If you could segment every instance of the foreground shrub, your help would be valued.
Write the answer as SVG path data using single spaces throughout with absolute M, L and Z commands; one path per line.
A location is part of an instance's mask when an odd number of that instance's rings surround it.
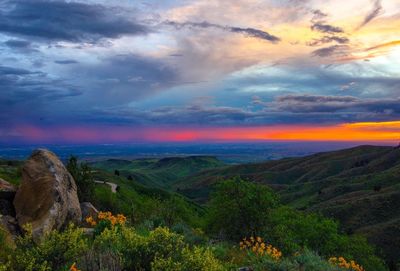
M 10 270 L 21 271 L 34 271 L 38 270 L 42 271 L 53 270 L 64 270 L 79 258 L 88 250 L 88 245 L 82 230 L 78 229 L 71 225 L 64 232 L 53 231 L 43 238 L 42 242 L 36 243 L 34 242 L 31 231 L 29 229 L 24 237 L 17 238 L 16 243 L 16 249 L 12 254 L 9 263 L 11 267 Z
M 269 226 L 265 228 L 263 233 L 264 237 L 282 249 L 285 254 L 292 254 L 306 247 L 311 249 L 321 255 L 325 255 L 329 256 L 333 253 L 336 253 L 337 243 L 339 236 L 337 223 L 330 219 L 325 218 L 315 214 L 308 214 L 284 206 L 275 209 L 271 211 L 269 219 Z
M 257 271 L 262 271 L 266 270 L 271 271 L 297 271 L 301 270 L 312 271 L 336 271 L 343 270 L 331 264 L 326 260 L 322 258 L 313 252 L 305 250 L 300 253 L 297 253 L 294 255 L 276 260 L 270 257 L 251 257 L 250 259 L 253 269 Z
M 11 247 L 7 239 L 7 234 L 5 230 L 1 227 L 0 228 L 0 271 L 5 271 L 10 270 L 11 267 L 9 265 L 8 256 L 11 252 Z
M 118 228 L 106 229 L 95 238 L 93 246 L 94 258 L 100 258 L 110 252 L 117 261 L 116 265 L 121 265 L 124 270 L 221 270 L 221 265 L 218 260 L 214 257 L 211 251 L 197 247 L 190 248 L 184 241 L 183 236 L 172 232 L 167 228 L 158 228 L 150 232 L 148 236 L 139 235 L 136 231 L 131 228 L 123 227 Z M 85 266 L 93 266 L 93 263 L 84 263 Z
M 240 249 L 244 250 L 248 250 L 251 253 L 253 253 L 258 256 L 265 256 L 270 258 L 274 260 L 279 260 L 282 256 L 282 252 L 277 249 L 270 244 L 268 244 L 264 243 L 261 237 L 250 237 L 249 239 L 245 238 L 240 243 Z
M 338 268 L 354 271 L 365 271 L 365 269 L 354 261 L 353 260 L 347 261 L 345 258 L 341 257 L 331 257 L 329 260 L 330 263 L 335 266 L 340 267 Z
M 215 190 L 211 197 L 209 221 L 209 230 L 220 238 L 236 241 L 243 236 L 259 236 L 264 238 L 268 243 L 280 248 L 284 255 L 292 255 L 297 252 L 305 249 L 309 249 L 327 259 L 333 255 L 341 255 L 347 259 L 356 261 L 368 271 L 382 271 L 387 270 L 384 263 L 375 253 L 375 249 L 369 245 L 365 238 L 355 235 L 349 236 L 341 233 L 337 222 L 318 214 L 302 212 L 286 206 L 278 206 L 277 200 L 273 193 L 265 186 L 252 183 L 236 178 L 216 184 Z M 252 249 L 260 250 L 252 244 Z
M 111 229 L 115 227 L 120 227 L 124 225 L 125 225 L 127 219 L 124 215 L 120 214 L 114 216 L 111 212 L 99 212 L 96 217 L 90 216 L 86 217 L 85 220 L 87 224 L 88 225 L 95 228 L 95 233 L 96 235 L 104 231 L 104 229 Z
M 215 234 L 222 233 L 226 238 L 237 242 L 242 236 L 258 236 L 267 225 L 269 214 L 272 208 L 276 207 L 277 203 L 277 199 L 273 192 L 266 186 L 257 185 L 237 178 L 221 182 L 216 185 L 215 190 L 211 196 L 208 227 L 211 232 Z
M 283 206 L 270 211 L 269 226 L 265 228 L 263 235 L 265 239 L 282 249 L 284 254 L 289 255 L 301 250 L 307 248 L 315 252 L 324 257 L 328 258 L 334 255 L 341 255 L 348 259 L 355 260 L 361 264 L 366 270 L 381 271 L 387 270 L 384 263 L 380 258 L 376 256 L 374 247 L 368 244 L 367 240 L 363 237 L 355 235 L 349 236 L 340 233 L 339 226 L 336 222 L 331 219 L 323 217 L 317 214 L 300 212 L 289 207 Z
M 152 264 L 152 270 L 157 271 L 168 271 L 166 270 L 175 271 L 203 271 L 201 270 L 214 271 L 225 270 L 221 264 L 214 256 L 210 249 L 207 249 L 199 247 L 195 247 L 192 249 L 185 247 L 180 253 L 174 257 L 170 257 L 166 258 L 156 256 L 156 257 Z

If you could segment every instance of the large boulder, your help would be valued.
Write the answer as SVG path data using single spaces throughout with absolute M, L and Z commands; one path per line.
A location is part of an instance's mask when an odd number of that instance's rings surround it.
M 22 169 L 22 181 L 17 192 L 14 200 L 14 204 L 16 212 L 16 217 L 21 228 L 28 223 L 31 225 L 33 235 L 36 239 L 40 239 L 43 235 L 54 229 L 60 229 L 66 226 L 69 222 L 80 223 L 82 215 L 77 194 L 77 187 L 73 178 L 55 154 L 45 149 L 40 149 L 33 152 L 29 159 L 25 163 Z

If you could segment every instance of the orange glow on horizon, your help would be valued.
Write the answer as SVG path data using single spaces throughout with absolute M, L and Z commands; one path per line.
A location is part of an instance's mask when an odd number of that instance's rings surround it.
M 20 126 L 15 128 L 17 132 L 25 136 L 23 139 L 28 142 L 84 142 L 88 143 L 111 142 L 132 142 L 139 141 L 162 142 L 185 142 L 208 141 L 228 142 L 229 141 L 335 141 L 396 142 L 400 140 L 400 121 L 390 121 L 388 122 L 370 122 L 348 123 L 332 125 L 279 125 L 244 127 L 192 127 L 188 128 L 180 127 L 78 127 L 48 127 Z

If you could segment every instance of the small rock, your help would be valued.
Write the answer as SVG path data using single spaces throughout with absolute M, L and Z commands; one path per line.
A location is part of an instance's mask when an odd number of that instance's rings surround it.
M 90 237 L 94 236 L 94 228 L 80 228 L 84 231 L 83 232 L 86 236 L 90 236 Z
M 92 204 L 93 203 L 87 202 L 82 202 L 80 205 L 82 213 L 82 218 L 83 220 L 89 216 L 96 217 L 97 217 L 98 211 Z

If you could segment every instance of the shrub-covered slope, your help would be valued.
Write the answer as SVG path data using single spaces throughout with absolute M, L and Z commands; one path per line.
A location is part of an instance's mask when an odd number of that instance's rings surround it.
M 222 167 L 224 164 L 216 158 L 211 156 L 190 156 L 186 157 L 170 157 L 158 159 L 152 158 L 130 160 L 112 159 L 91 163 L 91 167 L 102 169 L 111 172 L 117 171 L 121 176 L 127 177 L 150 187 L 169 188 L 171 183 L 182 178 L 206 169 Z
M 206 201 L 212 185 L 222 179 L 238 176 L 254 182 L 266 184 L 279 192 L 282 201 L 300 209 L 316 211 L 339 220 L 344 230 L 350 233 L 355 232 L 363 233 L 374 243 L 383 249 L 386 257 L 393 261 L 400 258 L 400 210 L 400 149 L 391 147 L 365 146 L 360 146 L 354 148 L 331 152 L 320 153 L 300 158 L 291 158 L 261 163 L 232 166 L 204 171 L 177 182 L 175 186 L 180 192 L 189 197 L 200 202 Z

